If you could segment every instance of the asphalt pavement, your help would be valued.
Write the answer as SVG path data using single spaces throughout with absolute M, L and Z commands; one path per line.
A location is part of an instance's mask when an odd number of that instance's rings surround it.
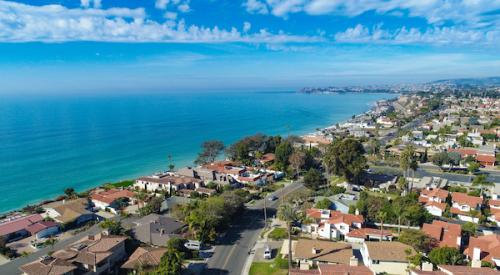
M 259 200 L 252 205 L 248 206 L 244 213 L 232 222 L 232 225 L 225 236 L 219 239 L 212 256 L 208 261 L 206 268 L 202 274 L 209 274 L 213 275 L 224 274 L 241 274 L 250 251 L 253 247 L 264 227 L 264 200 Z M 281 190 L 275 192 L 274 195 L 279 198 L 274 201 L 266 201 L 267 209 L 267 216 L 270 217 L 276 215 L 276 210 L 282 197 L 290 193 L 303 187 L 302 183 L 293 183 L 288 185 Z

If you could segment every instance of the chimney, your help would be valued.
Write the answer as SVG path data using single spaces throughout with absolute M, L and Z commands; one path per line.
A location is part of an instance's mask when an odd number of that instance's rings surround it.
M 351 266 L 358 266 L 359 262 L 358 264 L 358 259 L 354 256 L 353 255 L 350 259 L 349 264 Z
M 423 261 L 421 270 L 424 271 L 428 271 L 432 272 L 433 270 L 433 264 L 429 262 L 424 262 Z
M 471 263 L 471 267 L 474 268 L 480 268 L 481 266 L 481 249 L 477 247 L 474 247 L 473 250 L 473 255 Z
M 355 215 L 360 215 L 359 210 L 360 209 L 356 209 L 355 211 Z

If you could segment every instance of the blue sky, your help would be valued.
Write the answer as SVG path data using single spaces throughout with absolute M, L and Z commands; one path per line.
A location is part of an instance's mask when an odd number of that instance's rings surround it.
M 500 0 L 275 0 L 46 0 L 0 1 L 0 93 L 85 93 L 165 91 L 183 90 L 296 89 L 306 86 L 378 84 L 420 82 L 444 78 L 500 76 Z

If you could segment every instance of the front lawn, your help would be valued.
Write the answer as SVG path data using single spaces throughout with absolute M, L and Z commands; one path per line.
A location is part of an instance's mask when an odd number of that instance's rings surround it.
M 267 263 L 259 262 L 253 262 L 251 266 L 249 274 L 252 275 L 285 275 L 288 273 L 288 269 L 282 269 L 278 268 L 274 262 Z
M 288 234 L 285 228 L 275 228 L 269 233 L 268 237 L 274 240 L 278 240 L 285 239 L 288 237 Z

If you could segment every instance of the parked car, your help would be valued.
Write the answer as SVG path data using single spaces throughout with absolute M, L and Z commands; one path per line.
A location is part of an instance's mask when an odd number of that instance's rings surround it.
M 271 249 L 267 246 L 266 245 L 264 252 L 264 259 L 271 259 L 272 257 L 272 253 Z
M 270 201 L 274 201 L 278 199 L 277 196 L 272 195 L 267 199 Z
M 185 247 L 191 250 L 200 250 L 201 248 L 201 242 L 194 240 L 190 240 L 184 244 Z

